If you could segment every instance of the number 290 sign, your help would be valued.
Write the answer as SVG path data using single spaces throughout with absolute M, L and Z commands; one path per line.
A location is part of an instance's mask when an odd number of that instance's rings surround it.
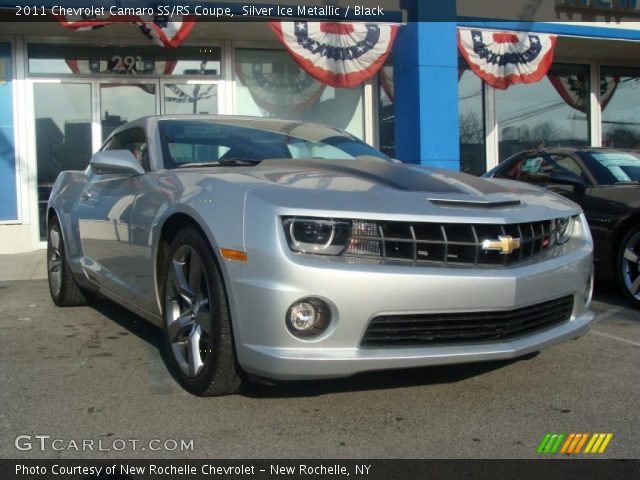
M 137 56 L 129 55 L 125 56 L 119 55 L 113 55 L 109 63 L 109 71 L 113 73 L 121 73 L 125 74 L 129 73 L 155 73 L 152 71 L 148 72 L 145 63 L 150 63 L 151 69 L 153 71 L 153 62 L 143 62 L 142 56 Z

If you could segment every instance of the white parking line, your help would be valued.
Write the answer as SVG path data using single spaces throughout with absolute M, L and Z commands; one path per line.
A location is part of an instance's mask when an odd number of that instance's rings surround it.
M 590 330 L 590 333 L 604 337 L 610 339 L 615 340 L 632 345 L 638 347 L 640 347 L 640 342 L 637 342 L 633 341 L 620 337 L 601 332 L 594 330 Z

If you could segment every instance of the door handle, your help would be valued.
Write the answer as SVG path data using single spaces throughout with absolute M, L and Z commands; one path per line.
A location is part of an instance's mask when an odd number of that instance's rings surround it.
M 88 200 L 89 199 L 92 197 L 92 194 L 88 192 L 83 192 L 81 195 L 81 200 L 84 201 Z

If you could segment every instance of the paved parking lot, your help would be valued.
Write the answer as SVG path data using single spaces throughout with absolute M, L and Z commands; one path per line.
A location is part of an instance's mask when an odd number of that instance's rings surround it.
M 496 458 L 535 457 L 538 443 L 546 432 L 612 432 L 614 436 L 607 450 L 607 457 L 639 458 L 640 450 L 639 408 L 640 322 L 638 311 L 626 306 L 616 291 L 599 289 L 593 306 L 599 317 L 592 331 L 583 338 L 554 347 L 526 360 L 377 373 L 336 381 L 290 383 L 274 387 L 254 386 L 241 395 L 204 399 L 185 394 L 168 373 L 162 354 L 162 331 L 104 299 L 93 307 L 58 309 L 50 302 L 46 280 L 0 281 L 0 457 L 144 457 L 257 458 L 365 458 Z M 80 442 L 84 439 L 103 440 L 102 449 L 114 446 L 113 439 L 141 439 L 141 449 L 152 439 L 193 440 L 193 451 L 99 451 L 77 452 L 70 441 Z M 17 451 L 14 446 L 16 436 L 42 434 L 61 439 L 62 451 Z

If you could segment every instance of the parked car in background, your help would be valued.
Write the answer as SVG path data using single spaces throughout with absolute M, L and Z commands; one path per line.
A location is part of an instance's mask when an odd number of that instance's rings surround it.
M 521 152 L 506 159 L 483 176 L 490 178 L 501 178 L 521 181 L 547 188 L 576 202 L 583 208 L 594 239 L 594 255 L 597 275 L 602 278 L 616 279 L 627 298 L 636 305 L 640 307 L 640 154 L 635 151 L 585 147 L 573 148 L 561 148 L 557 147 Z
M 237 392 L 247 375 L 271 379 L 301 379 L 343 377 L 363 371 L 514 358 L 584 334 L 595 316 L 588 308 L 592 286 L 592 241 L 584 215 L 577 204 L 527 185 L 399 164 L 349 134 L 336 128 L 297 121 L 225 116 L 146 117 L 115 129 L 85 171 L 63 171 L 54 185 L 48 208 L 48 268 L 51 297 L 58 306 L 80 305 L 98 291 L 163 328 L 169 361 L 183 387 L 200 396 Z

